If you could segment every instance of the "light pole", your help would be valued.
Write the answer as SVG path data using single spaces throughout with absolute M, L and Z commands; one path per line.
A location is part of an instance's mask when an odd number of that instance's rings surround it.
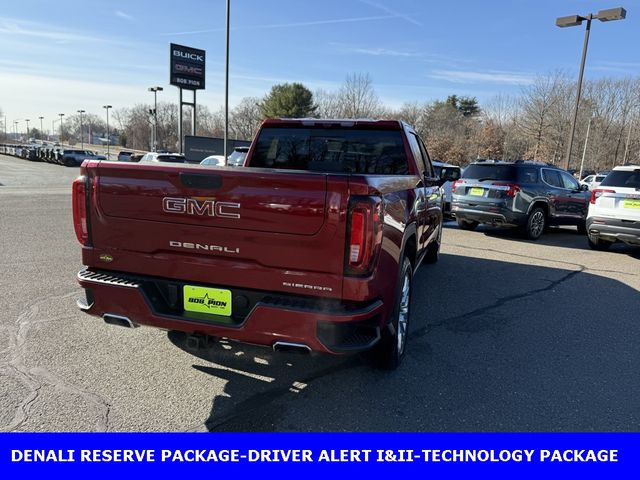
M 109 109 L 113 108 L 112 107 L 111 105 L 104 105 L 103 107 L 106 111 L 106 115 L 107 135 L 107 160 L 109 160 L 110 143 L 109 124 Z
M 27 142 L 29 138 L 29 123 L 30 119 L 25 119 L 26 125 L 26 132 Z
M 570 162 L 580 99 L 585 63 L 592 19 L 597 19 L 603 22 L 618 20 L 623 20 L 626 16 L 626 10 L 621 7 L 616 8 L 601 10 L 596 14 L 590 13 L 586 16 L 574 15 L 556 18 L 556 26 L 563 28 L 581 25 L 583 21 L 586 21 L 586 26 L 578 81 L 577 85 L 576 100 L 570 131 L 567 151 L 564 168 L 568 171 Z
M 65 114 L 63 113 L 59 113 L 60 121 L 60 135 L 59 142 L 62 147 L 63 139 L 63 117 Z
M 39 116 L 40 124 L 41 128 L 40 131 L 40 135 L 42 141 L 44 134 L 43 125 L 43 121 L 44 117 L 43 116 Z
M 154 93 L 154 107 L 153 111 L 154 123 L 153 128 L 152 151 L 155 152 L 157 151 L 158 138 L 157 131 L 157 124 L 158 126 L 157 117 L 157 92 L 163 91 L 163 87 L 157 86 L 153 87 L 149 87 L 147 90 Z
M 19 122 L 18 121 L 14 121 L 14 137 L 17 142 L 18 136 L 18 131 L 17 126 Z
M 225 119 L 224 142 L 223 152 L 225 165 L 227 164 L 227 144 L 228 140 L 229 118 L 228 100 L 229 92 L 229 47 L 230 15 L 230 0 L 226 0 L 226 46 L 225 69 Z
M 76 111 L 79 113 L 80 117 L 80 131 L 81 145 L 81 149 L 84 149 L 83 136 L 83 113 L 85 113 L 85 110 L 81 110 L 83 109 Z

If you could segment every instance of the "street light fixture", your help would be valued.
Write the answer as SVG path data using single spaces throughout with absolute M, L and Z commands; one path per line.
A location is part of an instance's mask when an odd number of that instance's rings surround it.
M 153 87 L 149 87 L 147 90 L 154 93 L 154 103 L 153 116 L 154 118 L 152 146 L 152 151 L 155 152 L 157 151 L 158 138 L 157 131 L 158 122 L 157 121 L 157 92 L 162 91 L 164 87 L 157 86 Z
M 40 138 L 43 139 L 44 132 L 43 127 L 43 121 L 44 117 L 43 116 L 39 116 L 41 129 L 40 130 Z
M 577 88 L 575 107 L 569 135 L 568 145 L 564 168 L 568 170 L 570 162 L 580 99 L 586 56 L 592 19 L 597 19 L 603 22 L 618 20 L 623 20 L 626 16 L 626 10 L 621 7 L 616 8 L 601 10 L 596 14 L 590 13 L 585 16 L 575 15 L 560 17 L 556 18 L 556 26 L 561 28 L 570 27 L 581 25 L 583 21 L 586 21 L 586 27 L 579 74 Z
M 84 149 L 83 138 L 83 115 L 85 112 L 85 110 L 83 110 L 82 109 L 77 111 L 80 115 L 80 129 L 81 145 L 81 149 Z
M 59 142 L 61 146 L 63 142 L 63 117 L 65 114 L 63 113 L 59 113 L 60 121 L 60 135 Z
M 102 107 L 106 110 L 106 114 L 107 134 L 107 160 L 109 160 L 110 150 L 110 142 L 109 121 L 109 110 L 113 107 L 110 105 L 105 105 Z

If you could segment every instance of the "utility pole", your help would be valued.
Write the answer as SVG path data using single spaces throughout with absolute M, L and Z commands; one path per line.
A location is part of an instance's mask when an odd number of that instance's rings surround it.
M 80 115 L 80 133 L 81 145 L 81 149 L 84 149 L 83 136 L 83 113 L 85 113 L 85 110 L 81 110 L 83 109 L 77 111 Z
M 60 113 L 58 114 L 60 117 L 60 135 L 59 142 L 61 146 L 63 142 L 63 119 L 64 113 Z
M 42 141 L 44 134 L 43 125 L 43 121 L 44 117 L 43 116 L 39 116 L 41 129 L 40 130 L 40 135 Z
M 157 125 L 158 127 L 157 112 L 157 92 L 163 91 L 163 87 L 158 86 L 150 87 L 147 90 L 154 93 L 154 97 L 153 122 L 154 122 L 152 132 L 152 141 L 151 147 L 153 152 L 157 152 L 158 138 L 158 132 Z
M 109 109 L 113 108 L 112 107 L 111 105 L 104 105 L 103 108 L 105 108 L 106 112 L 106 116 L 107 136 L 107 160 L 109 160 L 110 150 L 110 142 L 109 121 Z

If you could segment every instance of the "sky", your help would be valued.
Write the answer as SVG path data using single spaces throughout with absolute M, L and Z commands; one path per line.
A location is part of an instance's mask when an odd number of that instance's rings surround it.
M 585 78 L 636 76 L 640 73 L 640 0 L 505 0 L 231 0 L 230 63 L 230 107 L 246 96 L 263 97 L 275 83 L 301 82 L 311 89 L 337 90 L 350 73 L 368 73 L 382 102 L 394 108 L 405 102 L 445 99 L 450 94 L 476 96 L 481 103 L 499 94 L 517 94 L 537 76 L 559 70 L 577 76 L 585 26 L 561 29 L 555 26 L 555 17 L 593 12 L 623 5 L 627 10 L 627 20 L 612 22 L 593 21 Z M 0 15 L 0 106 L 10 126 L 16 119 L 24 129 L 24 120 L 45 117 L 45 130 L 58 113 L 73 114 L 79 109 L 104 116 L 103 104 L 120 108 L 153 101 L 148 86 L 164 86 L 158 101 L 178 101 L 178 88 L 169 85 L 169 42 L 205 49 L 207 53 L 206 90 L 197 92 L 197 101 L 215 111 L 224 104 L 225 0 L 2 0 Z

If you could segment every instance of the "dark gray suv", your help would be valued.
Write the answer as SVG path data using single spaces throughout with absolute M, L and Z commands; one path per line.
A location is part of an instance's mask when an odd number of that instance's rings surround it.
M 544 163 L 518 160 L 514 162 L 490 161 L 481 161 L 473 163 L 465 169 L 461 179 L 454 183 L 452 189 L 452 211 L 461 229 L 474 230 L 480 223 L 521 228 L 527 237 L 534 240 L 539 238 L 548 225 L 576 225 L 580 233 L 586 233 L 585 222 L 589 203 L 590 193 L 581 187 L 576 179 L 566 171 Z

